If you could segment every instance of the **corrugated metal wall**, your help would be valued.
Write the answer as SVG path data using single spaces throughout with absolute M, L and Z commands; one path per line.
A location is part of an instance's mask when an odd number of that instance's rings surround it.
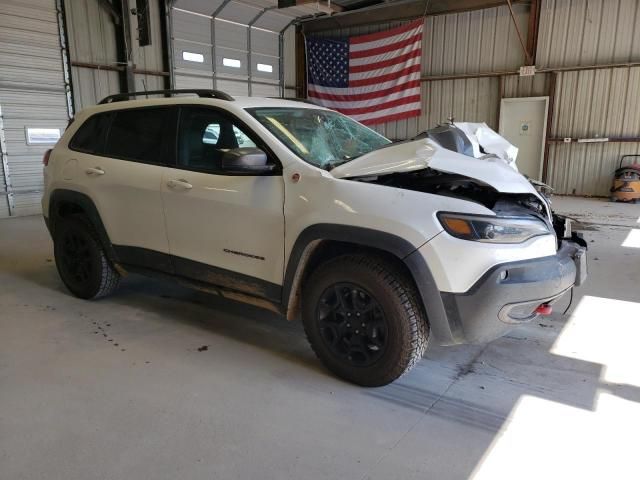
M 104 65 L 117 66 L 117 58 L 115 26 L 106 10 L 100 6 L 98 0 L 66 0 L 65 5 L 70 59 L 73 61 Z M 120 92 L 119 75 L 117 71 L 88 68 L 71 66 L 74 102 L 77 110 L 95 104 L 106 96 Z
M 40 201 L 43 184 L 42 173 L 42 158 L 46 149 L 51 147 L 55 140 L 49 140 L 45 143 L 36 144 L 27 141 L 28 129 L 42 128 L 63 131 L 68 120 L 67 86 L 65 80 L 56 4 L 56 0 L 0 0 L 0 153 L 2 157 L 0 181 L 0 217 L 40 213 Z
M 640 2 L 634 0 L 542 0 L 538 46 L 537 61 L 538 67 L 555 67 L 578 66 L 627 62 L 640 59 Z
M 556 85 L 555 111 L 554 120 L 552 124 L 552 136 L 557 138 L 638 137 L 640 132 L 640 67 L 560 72 Z M 549 181 L 559 193 L 586 195 L 608 195 L 612 174 L 618 164 L 621 155 L 640 153 L 640 143 L 608 143 L 604 144 L 590 143 L 553 143 L 549 150 Z
M 544 0 L 542 4 L 537 60 L 539 68 L 555 68 L 636 62 L 640 61 L 640 3 L 636 0 L 592 0 L 588 1 Z M 640 137 L 640 67 L 625 67 L 563 72 L 557 72 L 555 108 L 552 124 L 552 136 L 556 138 Z M 608 143 L 604 144 L 584 143 L 552 143 L 549 149 L 549 183 L 561 194 L 595 195 L 602 196 L 608 195 L 612 175 L 622 154 L 640 153 L 640 143 Z
M 100 0 L 65 0 L 65 8 L 71 61 L 77 63 L 71 67 L 75 106 L 78 110 L 87 106 L 94 105 L 106 96 L 120 92 L 120 73 L 112 68 L 121 68 L 126 61 L 118 58 L 116 38 L 116 28 L 110 15 L 104 7 L 100 5 Z M 162 37 L 160 5 L 161 0 L 149 0 L 151 33 L 152 44 L 144 47 L 139 46 L 137 35 L 137 18 L 129 12 L 136 4 L 135 0 L 128 0 L 129 10 L 128 12 L 131 23 L 131 34 L 127 44 L 131 50 L 131 60 L 137 70 L 160 72 L 164 69 L 163 64 Z M 164 77 L 157 75 L 135 73 L 136 90 L 151 90 L 164 88 Z M 79 66 L 78 62 L 95 66 L 104 66 L 107 68 L 92 68 L 88 66 Z

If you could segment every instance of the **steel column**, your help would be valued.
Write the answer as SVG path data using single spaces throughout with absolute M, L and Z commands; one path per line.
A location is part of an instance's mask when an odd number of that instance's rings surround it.
M 5 138 L 3 115 L 2 111 L 2 107 L 0 104 L 0 153 L 5 184 L 5 191 L 4 193 L 7 199 L 9 211 L 9 215 L 13 216 L 15 212 L 15 203 L 8 162 L 8 157 Z
M 56 0 L 56 7 L 58 26 L 61 55 L 66 97 L 68 116 L 70 119 L 74 117 L 74 113 L 75 107 L 72 93 L 73 89 L 72 83 L 72 79 L 70 71 L 70 64 L 68 54 L 68 46 L 67 37 L 66 20 L 63 0 Z

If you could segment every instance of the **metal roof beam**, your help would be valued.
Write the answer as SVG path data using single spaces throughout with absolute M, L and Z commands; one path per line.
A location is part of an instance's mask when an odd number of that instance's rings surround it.
M 404 1 L 394 1 L 354 10 L 314 19 L 300 21 L 305 33 L 311 33 L 342 28 L 371 24 L 375 24 L 414 19 L 426 16 L 430 16 L 491 8 L 506 5 L 505 0 L 408 0 Z M 512 4 L 528 4 L 531 0 L 512 0 Z

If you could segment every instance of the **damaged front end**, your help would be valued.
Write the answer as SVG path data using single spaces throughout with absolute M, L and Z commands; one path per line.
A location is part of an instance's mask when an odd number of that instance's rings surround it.
M 331 170 L 331 174 L 336 177 L 461 199 L 480 204 L 502 217 L 533 217 L 545 223 L 550 231 L 555 232 L 558 250 L 564 240 L 571 240 L 582 246 L 586 246 L 585 241 L 571 230 L 571 220 L 552 211 L 549 196 L 550 187 L 540 182 L 529 179 L 518 172 L 515 160 L 519 150 L 484 124 L 457 123 L 438 126 L 419 135 L 415 139 L 386 146 Z
M 404 173 L 395 173 L 373 178 L 363 178 L 359 180 L 377 184 L 455 198 L 478 203 L 502 216 L 515 216 L 532 215 L 551 226 L 551 219 L 548 214 L 548 208 L 544 201 L 533 193 L 503 193 L 463 175 L 444 173 L 428 168 L 419 171 Z

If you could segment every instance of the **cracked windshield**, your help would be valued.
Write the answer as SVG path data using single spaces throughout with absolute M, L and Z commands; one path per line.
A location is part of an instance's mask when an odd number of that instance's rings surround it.
M 388 139 L 374 131 L 336 112 L 303 108 L 256 108 L 247 110 L 285 145 L 306 162 L 321 168 L 330 169 L 391 143 Z

